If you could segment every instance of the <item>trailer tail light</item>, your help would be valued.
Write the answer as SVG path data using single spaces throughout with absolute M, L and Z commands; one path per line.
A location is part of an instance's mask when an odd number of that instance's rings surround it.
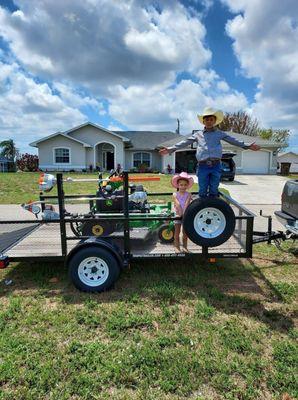
M 9 264 L 9 260 L 8 256 L 0 255 L 0 269 L 2 269 L 6 268 Z

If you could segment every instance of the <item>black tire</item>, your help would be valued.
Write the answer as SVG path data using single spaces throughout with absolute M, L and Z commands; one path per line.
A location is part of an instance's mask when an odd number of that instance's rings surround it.
M 119 277 L 120 269 L 118 261 L 113 253 L 103 248 L 93 246 L 80 249 L 70 260 L 68 265 L 69 269 L 69 275 L 75 287 L 80 290 L 86 292 L 102 292 L 111 288 Z M 94 271 L 90 270 L 94 267 Z
M 158 232 L 158 236 L 161 243 L 165 243 L 165 244 L 174 242 L 174 227 L 170 227 L 170 229 L 168 224 L 164 224 L 159 228 Z
M 116 228 L 116 223 L 110 220 L 111 221 L 102 221 L 104 220 L 98 221 L 94 220 L 94 221 L 90 220 L 82 223 L 81 232 L 82 236 L 86 236 L 91 237 L 89 236 L 103 237 L 107 236 L 114 232 Z
M 230 177 L 232 178 L 228 178 L 229 181 L 234 181 L 234 177 Z
M 189 205 L 185 211 L 183 219 L 183 227 L 190 240 L 201 246 L 216 247 L 226 242 L 230 238 L 234 231 L 235 227 L 235 215 L 228 203 L 218 198 L 207 198 L 203 199 L 196 199 Z
M 79 237 L 80 235 L 81 237 L 80 228 L 80 223 L 76 222 L 71 222 L 70 225 L 71 229 L 75 236 Z

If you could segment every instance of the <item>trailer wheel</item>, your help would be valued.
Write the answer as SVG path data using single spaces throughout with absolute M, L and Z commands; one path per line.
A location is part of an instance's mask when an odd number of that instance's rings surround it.
M 161 243 L 172 243 L 174 240 L 174 227 L 170 227 L 168 224 L 164 224 L 159 228 L 158 233 L 158 235 Z
M 101 292 L 109 289 L 116 281 L 120 272 L 120 268 L 117 260 L 115 256 L 107 250 L 99 247 L 88 247 L 80 250 L 69 260 L 69 275 L 75 287 L 81 291 L 90 292 Z
M 201 246 L 215 247 L 221 245 L 229 239 L 233 233 L 235 228 L 235 215 L 229 204 L 222 200 L 217 198 L 206 198 L 204 199 L 196 199 L 189 205 L 185 211 L 183 219 L 183 227 L 190 240 Z
M 115 223 L 111 221 L 87 221 L 82 224 L 81 231 L 82 236 L 89 236 L 104 237 L 109 235 L 115 231 Z

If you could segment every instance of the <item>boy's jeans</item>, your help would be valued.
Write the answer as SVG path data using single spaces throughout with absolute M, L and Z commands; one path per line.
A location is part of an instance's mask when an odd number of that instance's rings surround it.
M 197 166 L 197 172 L 199 187 L 199 196 L 202 198 L 209 196 L 216 197 L 218 196 L 218 187 L 220 182 L 221 174 L 221 164 L 219 161 L 216 165 L 210 166 L 205 164 Z

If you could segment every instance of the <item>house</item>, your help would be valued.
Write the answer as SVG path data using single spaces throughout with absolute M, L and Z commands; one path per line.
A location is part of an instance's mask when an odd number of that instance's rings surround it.
M 39 160 L 39 167 L 43 170 L 79 170 L 100 167 L 102 171 L 116 168 L 119 163 L 123 169 L 138 169 L 140 165 L 148 167 L 152 170 L 166 172 L 168 165 L 172 168 L 178 169 L 182 165 L 191 172 L 195 169 L 195 147 L 180 150 L 170 155 L 162 156 L 157 152 L 160 148 L 170 146 L 183 140 L 185 136 L 172 132 L 132 131 L 112 131 L 92 123 L 88 122 L 64 132 L 58 132 L 29 144 L 38 148 Z M 248 173 L 275 174 L 277 169 L 276 151 L 281 145 L 258 137 L 249 138 L 243 135 L 231 133 L 237 138 L 246 142 L 254 141 L 262 147 L 261 151 L 255 152 L 243 150 L 223 142 L 223 150 L 236 152 L 235 160 L 238 173 Z
M 277 156 L 277 160 L 280 167 L 281 162 L 282 163 L 291 163 L 290 170 L 291 173 L 298 173 L 298 154 L 294 152 L 290 151 L 290 152 L 279 153 Z
M 14 161 L 8 160 L 8 159 L 4 157 L 0 157 L 0 172 L 8 172 L 14 170 L 13 165 L 14 167 Z

